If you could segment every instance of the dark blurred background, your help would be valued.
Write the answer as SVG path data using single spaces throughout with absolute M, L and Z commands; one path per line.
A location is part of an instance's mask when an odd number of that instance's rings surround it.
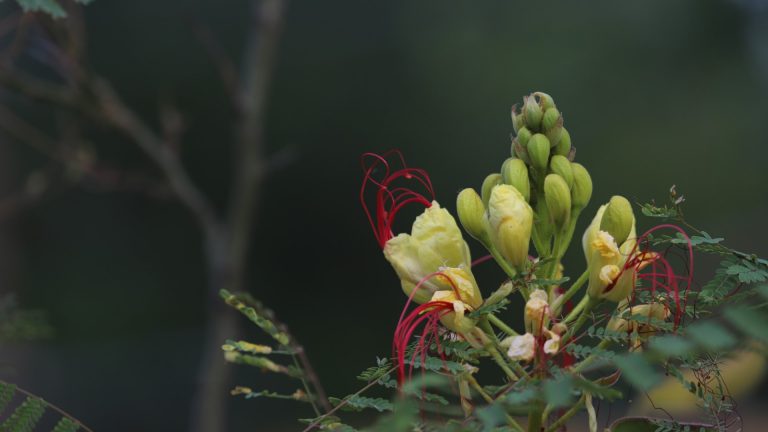
M 271 307 L 304 345 L 329 393 L 338 397 L 359 389 L 355 374 L 389 354 L 392 330 L 405 300 L 393 271 L 384 260 L 358 203 L 361 152 L 401 148 L 410 165 L 429 170 L 440 202 L 453 211 L 456 192 L 465 187 L 475 187 L 509 155 L 510 106 L 536 89 L 553 94 L 577 149 L 577 159 L 592 172 L 596 192 L 581 224 L 612 194 L 623 194 L 635 202 L 664 201 L 672 184 L 686 197 L 687 219 L 736 248 L 768 256 L 768 188 L 768 2 L 756 1 L 537 2 L 503 1 L 379 2 L 335 1 L 293 1 L 288 5 L 268 106 L 266 137 L 268 152 L 288 155 L 265 182 L 249 266 L 249 291 Z M 152 199 L 143 195 L 76 188 L 63 191 L 3 220 L 0 229 L 0 290 L 17 294 L 21 307 L 45 310 L 56 334 L 43 341 L 6 344 L 1 351 L 2 377 L 59 404 L 98 431 L 186 430 L 205 324 L 206 277 L 200 233 L 188 212 L 173 200 Z M 129 104 L 151 123 L 157 116 L 159 101 L 173 101 L 188 121 L 182 154 L 194 180 L 219 207 L 225 205 L 231 169 L 232 116 L 215 68 L 195 34 L 195 26 L 207 26 L 229 56 L 238 62 L 247 28 L 249 1 L 116 1 L 98 0 L 85 8 L 90 66 L 110 79 Z M 243 400 L 228 396 L 230 430 L 297 430 L 295 418 L 312 416 L 307 407 L 266 400 Z M 0 142 L 0 190 L 7 193 L 21 186 L 38 161 L 33 151 L 3 136 Z M 99 155 L 124 168 L 148 165 L 142 154 L 126 143 L 98 142 Z M 290 391 L 282 379 L 238 365 L 234 384 Z M 479 274 L 484 292 L 490 292 L 504 278 L 490 267 Z M 264 342 L 259 331 L 242 319 L 243 337 Z M 704 281 L 714 269 L 701 267 L 697 279 Z M 576 249 L 567 262 L 582 264 Z M 401 219 L 400 231 L 409 229 L 410 220 Z M 641 217 L 641 228 L 654 223 Z

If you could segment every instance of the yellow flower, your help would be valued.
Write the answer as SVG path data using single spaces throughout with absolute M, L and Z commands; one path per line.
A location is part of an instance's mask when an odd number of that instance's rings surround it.
M 460 334 L 464 334 L 472 330 L 475 326 L 474 322 L 465 316 L 466 311 L 472 309 L 472 307 L 457 297 L 455 291 L 444 290 L 436 291 L 432 296 L 431 301 L 436 302 L 447 302 L 452 304 L 453 312 L 446 313 L 440 317 L 440 321 L 444 326 L 450 330 Z
M 515 187 L 503 184 L 493 187 L 491 194 L 488 207 L 490 230 L 490 236 L 494 245 L 505 259 L 514 267 L 520 271 L 524 268 L 528 258 L 528 252 L 533 220 L 533 211 L 522 195 Z
M 413 295 L 413 300 L 420 304 L 430 300 L 435 291 L 451 289 L 451 285 L 436 278 L 423 279 L 444 267 L 463 269 L 467 274 L 469 279 L 474 280 L 470 270 L 471 258 L 468 246 L 464 240 L 454 218 L 435 201 L 413 223 L 411 234 L 402 233 L 386 242 L 384 249 L 384 255 L 391 264 L 400 278 L 403 291 L 410 296 L 417 285 L 421 284 L 418 291 Z

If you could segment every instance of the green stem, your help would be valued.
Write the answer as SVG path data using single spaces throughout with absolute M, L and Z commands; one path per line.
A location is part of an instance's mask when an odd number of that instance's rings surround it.
M 487 316 L 488 320 L 494 325 L 505 333 L 511 336 L 516 336 L 520 334 L 517 332 L 497 317 L 494 315 L 489 313 Z
M 585 295 L 586 303 L 582 300 L 579 305 L 585 303 L 576 322 L 571 326 L 570 325 L 566 335 L 561 343 L 567 342 L 583 325 L 586 322 L 590 315 L 591 310 L 599 303 L 599 300 L 594 300 Z
M 576 318 L 586 306 L 589 301 L 589 296 L 585 294 L 582 299 L 568 314 L 563 321 L 566 325 L 567 324 L 575 320 Z
M 589 272 L 587 268 L 582 274 L 573 284 L 562 296 L 557 299 L 557 303 L 554 309 L 554 315 L 557 316 L 562 308 L 579 290 L 588 280 L 589 276 Z
M 467 376 L 467 380 L 470 384 L 481 396 L 487 403 L 492 404 L 495 402 L 493 398 L 485 392 L 476 379 L 471 375 Z M 505 414 L 507 422 L 512 429 L 518 432 L 525 432 L 521 425 L 511 416 L 509 414 Z
M 510 266 L 505 259 L 500 253 L 496 247 L 491 244 L 486 245 L 488 250 L 497 263 L 507 275 L 511 279 L 515 279 L 518 274 L 517 270 Z M 528 300 L 529 296 L 528 290 L 526 286 L 521 286 L 520 291 L 526 301 Z
M 494 345 L 490 345 L 486 347 L 489 352 L 494 360 L 497 364 L 507 376 L 510 380 L 515 381 L 519 380 L 518 376 L 511 370 L 504 359 Z
M 596 353 L 593 353 L 572 368 L 572 373 L 576 374 L 580 372 L 587 367 L 593 363 L 598 357 Z M 610 345 L 612 341 L 608 340 L 609 339 L 605 339 L 596 346 L 595 350 L 601 350 L 605 349 Z
M 528 432 L 541 432 L 542 426 L 542 407 L 538 407 L 533 409 L 529 412 L 528 423 Z
M 580 411 L 581 407 L 585 401 L 585 395 L 582 395 L 580 399 L 567 411 L 556 421 L 549 426 L 546 430 L 546 432 L 555 432 L 559 430 L 568 420 Z

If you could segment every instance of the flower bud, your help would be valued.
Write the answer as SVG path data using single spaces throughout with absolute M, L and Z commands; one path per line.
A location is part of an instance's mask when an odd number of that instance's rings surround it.
M 631 205 L 627 199 L 621 196 L 613 196 L 610 201 L 603 215 L 600 226 L 600 230 L 608 232 L 615 240 L 618 245 L 623 244 L 627 239 L 634 225 L 634 217 Z
M 492 189 L 497 185 L 502 184 L 503 180 L 502 175 L 498 173 L 494 173 L 487 176 L 483 182 L 481 189 L 481 193 L 482 201 L 485 207 L 487 207 L 490 199 Z
M 514 104 L 511 109 L 511 118 L 513 126 L 513 129 L 516 134 L 519 133 L 520 128 L 524 127 L 524 122 L 522 114 L 517 112 L 517 104 Z
M 474 189 L 466 188 L 460 192 L 457 198 L 457 211 L 460 221 L 466 232 L 476 239 L 484 242 L 488 237 L 485 227 L 485 208 L 481 198 Z
M 555 104 L 553 98 L 549 95 L 545 93 L 541 92 L 535 92 L 532 94 L 538 98 L 538 102 L 542 109 L 545 111 L 550 108 L 554 108 Z
M 525 164 L 521 159 L 513 159 L 511 158 L 506 160 L 502 167 L 502 173 L 503 182 L 516 188 L 523 196 L 526 201 L 530 201 L 530 183 L 527 166 Z
M 447 289 L 443 283 L 435 278 L 424 279 L 445 266 L 466 269 L 470 274 L 471 258 L 468 246 L 464 240 L 454 218 L 435 201 L 413 223 L 411 234 L 402 233 L 386 242 L 383 253 L 400 278 L 403 291 L 410 297 L 418 285 L 418 290 L 412 297 L 415 302 L 422 303 L 429 301 L 435 291 Z
M 535 95 L 524 97 L 524 103 L 522 111 L 525 124 L 526 127 L 532 131 L 538 131 L 540 128 L 543 115 L 543 110 L 534 96 Z
M 529 300 L 526 303 L 524 317 L 526 331 L 536 335 L 540 335 L 542 331 L 546 326 L 546 322 L 548 317 L 548 310 L 549 306 L 548 301 L 548 295 L 545 290 L 537 289 L 530 294 Z
M 517 336 L 510 336 L 500 343 L 504 347 L 509 346 L 507 354 L 511 360 L 529 362 L 535 357 L 536 343 L 535 337 L 529 333 Z
M 560 134 L 559 140 L 555 146 L 553 153 L 556 154 L 568 157 L 570 153 L 571 149 L 571 138 L 569 132 L 563 127 Z
M 525 147 L 528 143 L 532 135 L 532 134 L 528 128 L 524 127 L 522 127 L 517 133 L 517 139 L 520 143 L 521 145 Z
M 528 155 L 527 148 L 526 146 L 521 145 L 518 139 L 514 138 L 511 144 L 511 154 L 516 157 L 522 160 L 527 164 L 530 164 L 530 159 Z
M 544 193 L 546 204 L 551 221 L 557 227 L 561 227 L 569 222 L 570 217 L 571 205 L 571 193 L 564 179 L 557 174 L 550 174 L 546 176 L 544 183 Z
M 546 169 L 550 152 L 550 144 L 548 139 L 542 134 L 537 133 L 531 137 L 527 145 L 528 155 L 531 161 L 532 166 L 543 172 Z
M 564 156 L 558 155 L 553 155 L 550 161 L 550 172 L 556 174 L 560 176 L 564 179 L 570 190 L 573 186 L 573 171 L 571 166 L 571 162 Z
M 528 259 L 528 251 L 533 220 L 533 211 L 520 192 L 512 186 L 501 184 L 492 189 L 488 207 L 491 240 L 504 258 L 514 267 L 519 270 L 523 270 Z
M 551 129 L 556 126 L 558 122 L 561 117 L 560 112 L 554 107 L 546 109 L 544 113 L 542 120 L 542 128 L 545 132 Z
M 593 186 L 591 178 L 588 172 L 581 164 L 575 163 L 571 163 L 571 168 L 573 175 L 573 184 L 571 190 L 572 206 L 573 204 L 574 209 L 580 210 L 586 207 L 591 197 Z
M 550 141 L 550 146 L 554 148 L 558 145 L 562 135 L 563 127 L 563 118 L 556 108 L 550 108 L 545 113 L 542 122 L 545 134 Z M 552 120 L 553 115 L 557 115 L 558 116 Z

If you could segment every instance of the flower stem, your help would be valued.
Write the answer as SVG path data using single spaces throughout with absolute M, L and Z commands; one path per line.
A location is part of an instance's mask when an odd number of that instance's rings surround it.
M 485 391 L 480 385 L 476 379 L 471 375 L 467 376 L 467 380 L 472 387 L 476 390 L 487 403 L 492 404 L 496 401 L 489 395 Z M 508 423 L 512 429 L 518 432 L 525 432 L 521 425 L 511 416 L 509 414 L 505 414 Z
M 497 263 L 507 275 L 510 279 L 514 279 L 518 276 L 518 272 L 508 264 L 504 258 L 500 253 L 496 247 L 491 244 L 488 244 L 487 247 L 488 250 Z M 529 296 L 527 286 L 521 286 L 520 291 L 526 301 L 528 300 Z
M 558 302 L 555 306 L 554 314 L 557 315 L 565 304 L 568 301 L 578 292 L 581 287 L 585 284 L 589 277 L 589 273 L 587 268 L 582 274 L 564 294 L 556 300 Z
M 528 432 L 541 432 L 542 426 L 542 409 L 539 405 L 539 407 L 534 408 L 529 412 L 528 423 Z
M 494 325 L 505 333 L 511 336 L 515 336 L 519 335 L 517 332 L 497 317 L 494 315 L 489 313 L 487 316 L 489 321 Z
M 582 395 L 580 399 L 567 411 L 556 421 L 546 429 L 546 432 L 555 432 L 559 430 L 567 421 L 577 413 L 578 413 L 585 401 L 585 395 Z
M 579 303 L 578 307 L 582 305 L 579 317 L 573 325 L 569 327 L 568 331 L 563 339 L 563 343 L 566 342 L 573 337 L 573 336 L 583 325 L 586 322 L 590 315 L 591 310 L 599 303 L 599 300 L 595 300 L 591 299 L 588 295 L 585 295 L 583 300 Z M 568 317 L 566 317 L 566 322 L 568 322 Z

